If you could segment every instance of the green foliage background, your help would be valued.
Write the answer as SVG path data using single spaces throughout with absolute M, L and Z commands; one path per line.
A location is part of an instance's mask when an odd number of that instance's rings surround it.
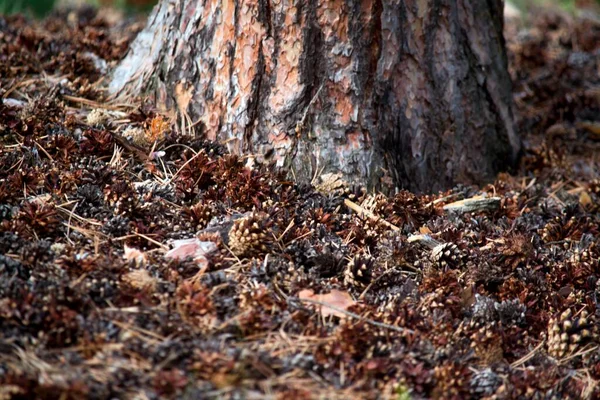
M 534 6 L 541 7 L 547 6 L 548 7 L 557 7 L 561 8 L 566 11 L 571 12 L 575 12 L 577 9 L 577 0 L 509 0 L 509 2 L 513 4 L 518 8 L 523 11 L 527 11 L 530 7 Z M 600 0 L 593 0 L 596 5 L 600 6 Z
M 55 4 L 56 0 L 0 0 L 0 15 L 7 15 L 20 13 L 28 15 L 33 15 L 37 17 L 42 17 L 51 11 Z
M 0 0 L 0 15 L 23 14 L 40 18 L 48 14 L 56 5 L 68 3 L 68 1 L 52 0 Z M 113 3 L 116 8 L 129 12 L 149 11 L 158 0 L 155 0 L 154 3 L 142 8 L 128 6 L 126 0 L 114 0 Z M 86 3 L 95 6 L 99 6 L 98 0 L 79 0 L 77 1 L 71 1 L 71 3 Z
M 61 0 L 0 0 L 0 15 L 4 15 L 20 13 L 37 17 L 42 17 L 48 14 L 56 4 L 61 3 Z M 576 0 L 508 0 L 522 11 L 526 11 L 531 5 L 542 6 L 557 6 L 562 8 L 567 11 L 572 12 L 576 11 Z M 114 0 L 113 4 L 118 8 L 128 12 L 137 11 L 149 11 L 153 5 L 148 6 L 143 9 L 127 6 L 126 0 Z M 98 0 L 79 0 L 78 3 L 87 3 L 93 5 L 98 6 Z M 594 0 L 596 4 L 600 5 L 600 0 Z

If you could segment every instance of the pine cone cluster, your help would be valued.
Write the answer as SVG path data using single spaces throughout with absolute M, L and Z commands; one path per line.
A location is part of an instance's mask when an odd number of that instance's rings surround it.
M 421 225 L 430 217 L 434 214 L 433 208 L 423 205 L 419 198 L 414 194 L 404 190 L 396 194 L 390 202 L 389 201 L 385 208 L 384 214 L 389 222 L 403 229 L 406 224 L 410 231 Z
M 564 216 L 564 217 L 557 216 L 544 226 L 541 231 L 542 240 L 547 243 L 568 239 L 578 239 L 581 235 L 579 220 L 574 216 L 568 217 Z
M 587 249 L 582 249 L 576 248 L 569 256 L 566 263 L 570 272 L 573 282 L 579 285 L 584 285 L 588 279 L 594 275 L 594 271 L 597 270 L 599 264 L 599 260 L 593 257 L 592 253 Z
M 434 370 L 434 378 L 436 382 L 433 392 L 433 398 L 441 398 L 456 399 L 468 397 L 470 376 L 470 371 L 464 366 L 455 362 L 450 362 L 440 366 L 436 366 Z
M 386 231 L 381 237 L 376 246 L 376 252 L 378 255 L 378 261 L 383 264 L 387 264 L 390 266 L 396 265 L 404 260 L 407 249 L 403 244 L 401 233 L 394 231 Z

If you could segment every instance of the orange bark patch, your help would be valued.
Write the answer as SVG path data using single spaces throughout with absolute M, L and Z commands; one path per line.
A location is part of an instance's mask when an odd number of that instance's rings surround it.
M 184 81 L 179 81 L 175 87 L 175 97 L 177 104 L 179 112 L 183 114 L 187 113 L 188 108 L 191 100 L 193 96 L 194 88 L 193 86 Z
M 275 115 L 282 111 L 294 101 L 298 97 L 302 90 L 304 85 L 299 82 L 299 60 L 301 55 L 304 50 L 302 40 L 302 33 L 306 23 L 304 16 L 297 16 L 298 11 L 296 7 L 291 7 L 287 13 L 284 6 L 280 1 L 279 6 L 281 12 L 286 12 L 284 28 L 280 34 L 281 39 L 279 52 L 277 55 L 277 70 L 276 81 L 268 101 L 269 106 Z M 295 21 L 299 17 L 299 21 Z
M 260 44 L 265 34 L 264 29 L 254 16 L 258 11 L 258 6 L 257 1 L 245 1 L 241 7 L 238 23 L 241 29 L 237 38 L 238 53 L 234 60 L 234 72 L 239 88 L 244 97 L 250 96 L 250 88 L 258 71 L 256 70 L 260 49 Z
M 319 24 L 321 27 L 326 42 L 333 39 L 337 42 L 348 42 L 348 11 L 346 8 L 345 2 L 340 0 L 334 0 L 332 1 L 320 1 L 317 10 L 317 16 Z
M 332 94 L 332 100 L 335 105 L 335 110 L 338 117 L 337 119 L 341 125 L 348 125 L 352 121 L 352 117 L 354 110 L 353 104 L 350 96 L 339 91 Z
M 359 149 L 363 147 L 362 141 L 363 137 L 363 133 L 356 131 L 352 132 L 350 132 L 346 134 L 346 138 L 347 142 L 344 146 L 344 150 L 346 151 L 355 150 Z

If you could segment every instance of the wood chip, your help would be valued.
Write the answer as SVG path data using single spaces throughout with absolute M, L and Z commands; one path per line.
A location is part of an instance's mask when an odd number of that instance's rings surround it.
M 433 249 L 443 243 L 434 239 L 433 237 L 428 234 L 415 234 L 417 235 L 412 235 L 408 237 L 407 242 L 410 243 L 418 243 L 428 248 Z
M 446 205 L 442 208 L 446 211 L 460 213 L 474 212 L 489 211 L 493 211 L 497 210 L 500 206 L 501 197 L 493 197 L 487 198 L 480 196 L 476 196 L 471 198 L 458 201 Z

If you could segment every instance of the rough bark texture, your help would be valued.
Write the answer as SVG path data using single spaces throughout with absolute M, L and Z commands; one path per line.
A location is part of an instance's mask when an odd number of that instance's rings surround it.
M 297 178 L 312 178 L 316 173 L 341 171 L 348 180 L 381 188 L 392 182 L 394 186 L 427 191 L 442 189 L 459 182 L 485 182 L 514 160 L 520 146 L 512 122 L 510 82 L 502 32 L 502 0 L 339 0 L 335 1 L 315 0 L 292 1 L 282 0 L 161 0 L 149 19 L 148 24 L 114 74 L 110 87 L 113 94 L 151 94 L 159 104 L 178 110 L 186 126 L 199 121 L 207 138 L 225 141 L 232 152 L 254 154 L 258 161 L 274 161 L 281 166 L 291 166 Z

